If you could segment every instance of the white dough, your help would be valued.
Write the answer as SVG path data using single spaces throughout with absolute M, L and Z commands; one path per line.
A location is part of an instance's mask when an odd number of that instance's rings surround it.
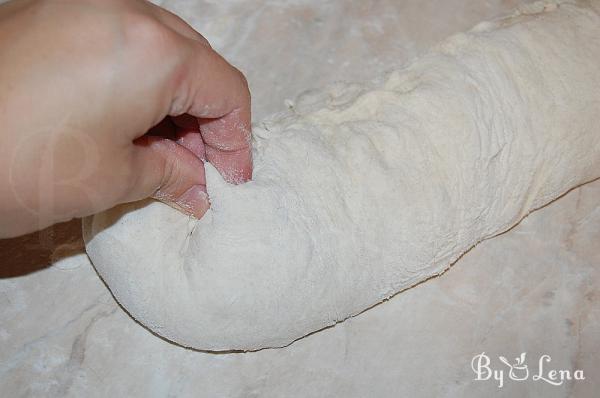
M 431 276 L 440 274 L 476 243 L 510 229 L 531 211 L 544 205 L 576 186 L 600 176 L 600 19 L 598 2 L 552 2 L 527 5 L 508 18 L 482 23 L 469 32 L 453 36 L 417 60 L 377 82 L 363 85 L 340 84 L 301 96 L 288 112 L 273 116 L 254 128 L 254 181 L 239 186 L 226 185 L 212 166 L 205 167 L 212 207 L 202 220 L 193 220 L 160 203 L 148 201 L 121 206 L 85 220 L 84 229 L 87 251 L 97 270 L 122 306 L 135 318 L 156 333 L 182 345 L 207 350 L 244 350 L 283 346 L 300 337 L 350 317 Z

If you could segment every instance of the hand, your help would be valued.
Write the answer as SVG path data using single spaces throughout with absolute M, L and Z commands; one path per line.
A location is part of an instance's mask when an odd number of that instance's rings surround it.
M 244 76 L 215 52 L 201 35 L 176 16 L 144 0 L 19 0 L 0 5 L 0 237 L 19 235 L 59 222 L 101 211 L 120 203 L 133 201 L 152 196 L 198 218 L 208 209 L 203 161 L 210 161 L 229 182 L 242 182 L 251 178 L 250 119 L 250 96 Z

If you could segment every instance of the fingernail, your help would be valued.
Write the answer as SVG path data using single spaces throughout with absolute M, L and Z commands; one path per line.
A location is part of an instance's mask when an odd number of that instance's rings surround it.
M 201 218 L 206 212 L 210 206 L 205 185 L 194 185 L 179 197 L 175 202 L 175 204 L 188 214 L 192 215 L 197 218 Z

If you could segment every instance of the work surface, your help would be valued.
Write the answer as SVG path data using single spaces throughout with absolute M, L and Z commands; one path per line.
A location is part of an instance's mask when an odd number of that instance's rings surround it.
M 156 337 L 130 318 L 116 303 L 83 254 L 79 222 L 70 222 L 24 237 L 0 242 L 0 396 L 276 397 L 430 397 L 435 396 L 472 397 L 493 393 L 497 396 L 596 397 L 600 380 L 600 180 L 573 191 L 529 217 L 511 231 L 477 246 L 442 276 L 416 286 L 350 320 L 304 338 L 287 347 L 250 353 L 213 354 L 187 350 Z M 247 76 L 253 93 L 254 121 L 280 109 L 300 91 L 338 80 L 359 80 L 371 78 L 406 61 L 453 32 L 467 29 L 479 21 L 502 13 L 519 3 L 513 0 L 383 1 L 325 1 L 308 0 L 216 1 L 166 0 L 161 3 L 186 19 Z M 544 374 L 553 369 L 583 370 L 586 381 L 566 381 L 557 387 L 544 380 L 532 380 L 545 353 L 552 359 L 544 364 Z M 490 369 L 505 370 L 503 387 L 495 380 L 477 381 L 471 368 L 473 356 L 485 352 L 491 359 Z M 498 355 L 512 363 L 524 351 L 531 372 L 527 381 L 511 380 Z

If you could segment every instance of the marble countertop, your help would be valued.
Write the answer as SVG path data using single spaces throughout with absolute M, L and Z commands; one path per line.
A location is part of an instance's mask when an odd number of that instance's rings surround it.
M 600 385 L 600 180 L 574 190 L 530 216 L 507 233 L 478 245 L 442 276 L 422 283 L 348 321 L 301 339 L 285 348 L 246 353 L 212 354 L 180 348 L 148 332 L 119 307 L 93 269 L 83 251 L 78 220 L 23 237 L 0 242 L 0 396 L 89 397 L 127 396 L 132 397 L 477 397 L 492 393 L 499 397 L 594 397 Z M 368 79 L 410 59 L 444 37 L 513 8 L 517 0 L 450 0 L 446 1 L 392 0 L 324 1 L 308 0 L 165 0 L 159 3 L 179 14 L 210 40 L 213 46 L 247 74 L 252 91 L 255 121 L 284 107 L 283 102 L 306 89 L 334 81 Z M 484 352 L 490 359 L 489 369 L 504 370 L 501 388 L 499 380 L 475 380 L 473 357 Z M 526 381 L 513 380 L 499 356 L 506 357 L 511 364 L 524 351 L 530 374 Z M 548 382 L 550 369 L 582 372 L 586 380 L 566 380 L 558 386 Z M 543 378 L 534 379 L 546 354 L 552 359 L 543 363 Z M 513 379 L 523 375 L 523 369 L 514 369 Z

